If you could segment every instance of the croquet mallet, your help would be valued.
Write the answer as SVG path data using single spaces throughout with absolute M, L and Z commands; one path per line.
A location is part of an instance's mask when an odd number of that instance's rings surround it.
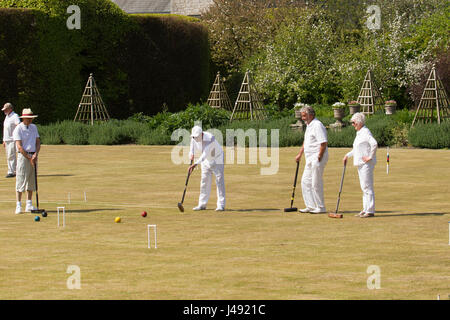
M 295 207 L 293 207 L 294 198 L 296 186 L 298 173 L 300 160 L 297 163 L 295 176 L 293 188 L 291 199 L 291 204 L 290 208 L 286 208 L 285 207 L 284 212 L 295 212 L 299 210 Z
M 188 183 L 191 171 L 188 171 L 187 177 L 186 179 L 185 186 L 181 202 L 178 203 L 178 207 L 180 211 L 180 212 L 184 212 L 184 209 L 183 204 L 185 196 Z M 191 166 L 193 162 L 191 159 L 190 166 Z
M 333 218 L 343 218 L 343 214 L 338 214 L 338 210 L 340 202 L 340 197 L 342 190 L 344 178 L 346 167 L 346 162 L 344 165 L 341 181 L 340 186 L 337 203 L 336 210 L 333 214 L 333 212 L 330 212 L 328 215 L 328 217 Z
M 46 213 L 45 209 L 39 209 L 39 202 L 38 191 L 37 174 L 37 164 L 36 162 L 34 166 L 35 180 L 35 186 L 36 192 L 35 190 L 36 196 L 36 201 L 37 209 L 33 210 L 31 210 L 31 213 L 37 213 L 46 214 Z

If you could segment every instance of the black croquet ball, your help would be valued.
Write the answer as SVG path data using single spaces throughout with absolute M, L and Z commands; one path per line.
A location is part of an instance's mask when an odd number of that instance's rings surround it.
M 47 212 L 45 211 L 42 212 L 42 217 L 47 217 Z

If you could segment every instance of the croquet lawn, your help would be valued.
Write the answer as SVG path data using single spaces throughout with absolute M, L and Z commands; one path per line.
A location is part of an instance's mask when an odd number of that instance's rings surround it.
M 214 181 L 208 211 L 192 212 L 199 196 L 200 170 L 195 170 L 190 179 L 184 204 L 185 212 L 181 214 L 177 207 L 184 189 L 187 165 L 175 165 L 171 160 L 172 146 L 45 146 L 41 149 L 38 180 L 40 208 L 47 210 L 49 216 L 36 223 L 32 213 L 15 215 L 15 179 L 6 179 L 5 151 L 0 152 L 0 244 L 0 299 L 431 299 L 450 295 L 450 256 L 449 233 L 450 209 L 450 150 L 390 149 L 390 173 L 386 174 L 386 149 L 380 148 L 375 173 L 376 214 L 374 218 L 363 219 L 353 216 L 361 210 L 362 198 L 356 168 L 348 164 L 344 182 L 339 211 L 344 214 L 344 219 L 331 219 L 325 214 L 284 213 L 282 209 L 289 207 L 295 171 L 295 158 L 298 148 L 283 148 L 279 150 L 280 157 L 278 174 L 260 175 L 261 164 L 228 164 L 225 168 L 227 203 L 225 212 L 215 212 L 216 195 Z M 335 211 L 342 171 L 342 158 L 349 148 L 329 149 L 330 157 L 324 173 L 326 207 L 330 211 Z M 147 224 L 157 224 L 157 248 L 147 248 Z M 300 181 L 304 163 L 302 158 L 294 206 L 303 209 Z M 57 207 L 66 207 L 66 227 L 57 226 Z M 71 289 L 72 280 L 74 275 L 79 276 L 80 289 Z M 71 273 L 69 266 L 76 266 L 80 272 Z M 115 217 L 121 217 L 122 223 L 114 223 Z M 149 214 L 145 218 L 140 215 L 144 210 Z

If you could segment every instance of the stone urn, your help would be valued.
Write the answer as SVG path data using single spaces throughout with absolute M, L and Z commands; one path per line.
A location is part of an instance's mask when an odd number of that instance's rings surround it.
M 295 110 L 295 117 L 297 120 L 297 122 L 296 123 L 291 125 L 291 128 L 294 130 L 304 131 L 304 124 L 301 118 L 302 118 L 300 110 L 301 109 Z
M 343 108 L 333 108 L 334 117 L 336 120 L 336 122 L 335 123 L 330 125 L 331 128 L 341 128 L 345 126 L 342 120 L 345 116 L 345 109 Z
M 397 104 L 394 100 L 390 100 L 385 102 L 385 114 L 387 115 L 391 115 L 395 113 Z
M 349 105 L 349 111 L 350 115 L 352 115 L 356 113 L 360 112 L 361 107 L 359 103 L 357 104 L 353 104 Z

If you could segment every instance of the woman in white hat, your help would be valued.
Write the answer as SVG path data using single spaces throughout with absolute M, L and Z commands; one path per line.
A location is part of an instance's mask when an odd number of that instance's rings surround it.
M 345 165 L 347 162 L 348 158 L 353 156 L 354 160 L 354 166 L 357 166 L 360 183 L 361 188 L 363 192 L 363 209 L 357 216 L 364 218 L 373 217 L 375 213 L 375 197 L 373 183 L 373 173 L 376 162 L 377 141 L 375 140 L 370 131 L 365 125 L 365 117 L 363 113 L 356 113 L 351 117 L 351 122 L 357 132 L 357 134 L 353 144 L 353 149 L 348 153 L 347 153 L 343 159 Z
M 200 163 L 202 169 L 199 201 L 198 206 L 193 208 L 194 211 L 205 210 L 210 196 L 212 178 L 212 174 L 214 174 L 216 178 L 217 194 L 217 206 L 216 211 L 224 211 L 225 207 L 225 194 L 224 171 L 224 156 L 223 149 L 212 134 L 208 132 L 203 132 L 201 127 L 194 125 L 191 136 L 192 138 L 190 148 L 190 161 L 194 160 L 195 151 L 199 150 L 201 154 L 200 158 L 189 167 L 190 173 Z
M 40 149 L 40 139 L 36 125 L 32 124 L 33 119 L 37 117 L 30 109 L 23 109 L 21 119 L 22 117 L 22 122 L 14 129 L 13 136 L 18 152 L 16 178 L 16 199 L 17 201 L 15 214 L 18 214 L 22 213 L 21 204 L 22 193 L 27 191 L 27 198 L 25 212 L 30 212 L 36 208 L 32 206 L 32 193 L 36 190 L 35 173 L 34 167 L 37 165 L 37 160 Z

